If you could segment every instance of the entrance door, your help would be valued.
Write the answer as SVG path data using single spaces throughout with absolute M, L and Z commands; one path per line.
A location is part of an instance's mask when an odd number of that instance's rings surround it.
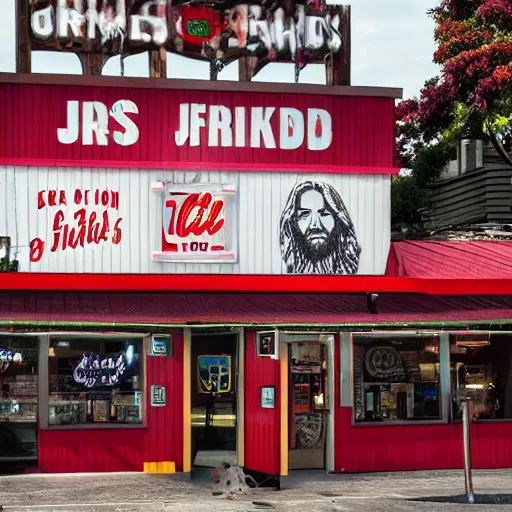
M 192 466 L 201 467 L 219 467 L 223 462 L 236 463 L 237 392 L 237 383 L 238 333 L 216 334 L 205 333 L 197 334 L 193 333 L 191 347 L 191 386 Z
M 328 366 L 327 361 L 328 345 L 314 341 L 295 341 L 288 344 L 289 368 L 289 412 L 288 416 L 289 438 L 289 469 L 322 469 L 326 467 L 325 455 L 329 416 L 327 407 L 328 387 Z
M 33 465 L 37 459 L 37 427 L 38 383 L 38 360 L 37 355 L 38 337 L 0 336 L 0 465 L 5 467 L 6 463 Z

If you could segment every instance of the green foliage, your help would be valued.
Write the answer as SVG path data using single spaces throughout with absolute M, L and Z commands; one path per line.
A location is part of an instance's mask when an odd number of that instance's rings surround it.
M 436 182 L 446 166 L 456 155 L 456 146 L 446 138 L 436 144 L 424 147 L 419 150 L 413 163 L 412 171 L 409 175 L 399 177 L 393 181 L 391 188 L 391 221 L 393 227 L 406 227 L 410 230 L 421 231 L 423 222 L 423 213 L 430 208 L 428 185 Z
M 0 261 L 0 273 L 15 272 L 17 272 L 19 264 L 17 260 L 14 260 L 10 261 L 6 258 L 1 258 Z

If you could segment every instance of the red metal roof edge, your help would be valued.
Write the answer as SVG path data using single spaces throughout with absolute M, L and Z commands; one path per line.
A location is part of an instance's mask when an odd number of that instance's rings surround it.
M 424 278 L 373 276 L 324 276 L 302 275 L 254 275 L 150 274 L 61 274 L 18 272 L 20 273 L 3 273 L 0 282 L 0 290 L 68 291 L 149 292 L 196 292 L 291 293 L 412 293 L 434 295 L 512 295 L 512 279 L 448 278 Z
M 311 84 L 294 84 L 263 82 L 218 81 L 191 79 L 176 79 L 170 78 L 162 79 L 129 77 L 73 75 L 51 74 L 21 74 L 0 72 L 0 83 L 19 84 L 54 85 L 96 87 L 119 87 L 142 89 L 157 89 L 234 92 L 259 93 L 292 94 L 321 95 L 330 96 L 353 96 L 398 99 L 403 98 L 403 89 L 390 87 L 356 86 L 334 86 Z

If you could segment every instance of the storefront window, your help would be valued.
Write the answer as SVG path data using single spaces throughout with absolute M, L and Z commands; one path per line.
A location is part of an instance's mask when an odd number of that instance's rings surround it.
M 137 424 L 143 422 L 143 391 L 142 387 L 143 345 L 142 339 L 125 339 L 117 337 L 70 337 L 60 336 L 50 338 L 49 353 L 49 425 L 67 425 L 121 423 Z
M 354 357 L 354 405 L 356 422 L 378 422 L 432 420 L 440 419 L 440 389 L 439 340 L 434 337 L 410 337 L 383 338 L 355 336 L 353 349 Z
M 1 388 L 0 409 L 0 460 L 35 459 L 37 455 L 37 436 L 36 431 L 38 396 L 38 376 L 37 353 L 38 337 L 0 336 L 0 384 Z
M 460 403 L 460 393 L 464 384 L 467 395 L 471 397 L 470 408 L 473 419 L 479 420 L 500 419 L 512 419 L 512 340 L 510 336 L 500 335 L 474 335 L 450 336 L 450 366 L 452 393 L 452 418 L 461 420 Z

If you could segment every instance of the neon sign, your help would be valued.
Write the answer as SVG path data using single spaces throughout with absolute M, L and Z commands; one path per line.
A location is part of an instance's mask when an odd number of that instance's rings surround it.
M 123 354 L 113 357 L 102 359 L 96 354 L 83 354 L 82 359 L 73 372 L 73 377 L 76 382 L 90 388 L 104 386 L 113 386 L 117 384 L 122 380 L 127 368 L 127 362 L 126 358 Z
M 11 365 L 11 364 L 16 365 L 21 365 L 23 362 L 23 357 L 21 353 L 3 349 L 0 349 L 0 373 L 4 373 Z

